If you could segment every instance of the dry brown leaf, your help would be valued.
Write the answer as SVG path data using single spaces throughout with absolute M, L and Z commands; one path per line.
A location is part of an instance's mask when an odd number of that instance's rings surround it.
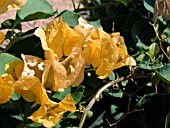
M 157 16 L 162 15 L 163 18 L 167 20 L 170 20 L 170 1 L 168 0 L 157 0 L 155 1 L 154 10 L 154 19 L 158 18 L 157 17 Z

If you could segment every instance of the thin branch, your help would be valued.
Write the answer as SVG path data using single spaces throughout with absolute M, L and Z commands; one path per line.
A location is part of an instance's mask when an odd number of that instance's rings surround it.
M 125 115 L 124 115 L 116 122 L 112 124 L 107 120 L 109 119 L 106 120 L 108 123 L 110 127 L 116 125 L 120 122 L 128 115 L 135 112 L 144 111 L 144 109 L 136 109 L 132 111 L 127 112 Z
M 170 59 L 166 52 L 164 50 L 162 46 L 162 42 L 161 38 L 160 38 L 155 26 L 155 24 L 150 23 L 153 27 L 154 30 L 159 43 L 160 48 L 161 50 L 168 60 L 169 62 L 170 60 Z
M 9 44 L 4 50 L 3 52 L 7 52 L 13 45 L 19 41 L 23 40 L 30 37 L 34 36 L 34 33 L 31 33 L 20 37 L 16 37 L 18 38 L 12 40 Z
M 93 6 L 82 8 L 75 9 L 74 12 L 78 12 L 90 10 L 94 10 L 98 9 L 109 6 L 114 5 L 115 5 L 115 2 L 107 2 L 109 3 L 105 3 Z
M 74 10 L 76 9 L 75 3 L 74 0 L 72 0 L 72 2 Z
M 113 85 L 115 85 L 115 84 L 125 80 L 128 80 L 132 78 L 151 78 L 154 74 L 155 73 L 151 73 L 147 74 L 132 74 L 128 76 L 119 78 L 113 81 L 111 81 L 106 84 L 100 88 L 91 100 L 90 102 L 85 109 L 79 124 L 78 128 L 82 128 L 86 118 L 88 112 L 92 107 L 96 101 L 98 101 L 100 96 L 104 90 Z

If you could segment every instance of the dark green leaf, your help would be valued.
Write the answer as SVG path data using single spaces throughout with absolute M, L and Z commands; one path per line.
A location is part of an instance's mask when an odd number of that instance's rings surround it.
M 126 7 L 128 4 L 129 0 L 114 0 L 121 3 L 123 3 Z
M 107 111 L 103 111 L 98 117 L 89 127 L 89 128 L 93 128 L 99 126 L 101 126 L 99 125 L 103 123 L 103 118 L 106 112 Z
M 21 57 L 21 54 L 25 54 L 32 55 L 42 58 L 44 57 L 44 51 L 41 46 L 41 42 L 39 38 L 34 35 L 31 32 L 35 30 L 32 30 L 28 31 L 29 32 L 23 34 L 21 38 L 21 35 L 20 37 L 16 37 L 16 39 L 12 40 L 10 44 L 6 47 L 5 52 L 8 52 L 14 54 L 16 55 L 14 56 Z M 29 35 L 31 36 L 28 36 Z M 25 37 L 26 36 L 28 37 Z
M 78 87 L 73 88 L 72 87 L 71 94 L 76 104 L 80 101 L 83 95 L 85 87 L 83 86 L 76 86 Z
M 104 94 L 108 96 L 113 97 L 122 98 L 123 94 L 123 92 L 119 90 L 108 88 L 106 90 L 105 88 Z
M 7 19 L 9 20 L 5 20 L 1 25 L 1 29 L 11 29 L 15 26 L 15 28 L 16 29 L 22 30 L 21 29 L 21 24 L 17 24 L 16 27 L 15 24 L 15 20 L 11 19 Z
M 151 39 L 155 37 L 155 33 L 153 28 L 149 23 L 147 20 L 140 20 L 136 22 L 133 27 L 131 31 L 132 37 L 135 43 L 136 43 L 136 47 L 140 50 L 138 51 L 146 51 L 148 48 L 147 44 L 148 45 L 150 45 L 151 41 Z
M 168 112 L 168 113 L 165 120 L 165 128 L 169 128 L 170 126 L 170 112 Z
M 155 93 L 150 93 L 152 94 L 147 94 L 142 97 L 136 105 L 136 106 L 141 107 L 151 100 L 153 97 L 154 95 L 155 97 Z
M 170 63 L 166 64 L 156 72 L 159 77 L 165 82 L 169 84 L 170 84 Z
M 0 56 L 0 75 L 4 74 L 5 72 L 5 66 L 6 64 L 11 62 L 15 60 L 20 60 L 20 59 L 10 54 L 6 53 L 1 53 Z

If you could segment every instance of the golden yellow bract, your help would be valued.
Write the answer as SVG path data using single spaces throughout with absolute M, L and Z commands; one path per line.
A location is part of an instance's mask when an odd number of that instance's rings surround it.
M 46 103 L 48 99 L 48 95 L 47 97 L 46 91 L 42 85 L 40 81 L 37 77 L 33 76 L 25 76 L 21 78 L 14 83 L 15 84 L 14 89 L 15 87 L 15 92 L 20 95 L 22 95 L 22 96 L 26 101 L 31 102 L 35 102 L 35 106 L 37 104 L 43 105 L 46 104 Z
M 6 13 L 7 11 L 12 10 L 17 10 L 21 8 L 26 4 L 27 0 L 0 0 L 0 14 Z
M 0 32 L 0 46 L 2 44 L 5 38 L 5 34 L 2 32 Z
M 44 125 L 46 127 L 51 128 L 55 126 L 60 120 L 65 112 L 69 111 L 74 112 L 76 111 L 76 109 L 74 101 L 71 95 L 69 93 L 61 102 L 57 103 L 50 100 L 49 99 L 46 105 L 39 106 L 41 107 L 30 116 L 27 118 L 33 120 L 35 122 L 37 122 Z
M 62 91 L 69 86 L 78 86 L 82 81 L 84 77 L 84 60 L 81 56 L 81 50 L 78 48 L 74 47 L 70 55 L 64 60 L 60 62 L 58 62 L 56 58 L 56 54 L 50 49 L 45 51 L 45 54 L 46 60 L 44 60 L 45 67 L 42 78 L 42 84 L 43 84 L 45 88 L 49 88 L 53 91 Z
M 61 17 L 60 17 L 58 18 L 57 18 L 52 21 L 47 25 L 46 32 L 43 31 L 42 28 L 38 28 L 35 32 L 34 34 L 39 37 L 40 37 L 43 48 L 45 50 L 49 48 L 53 50 L 56 55 L 57 55 L 59 61 L 63 56 L 67 56 L 71 53 L 72 49 L 75 45 L 80 40 L 80 36 L 71 28 L 66 23 L 62 21 Z
M 0 104 L 5 103 L 9 101 L 14 91 L 14 81 L 11 75 L 3 74 L 5 75 L 0 76 Z

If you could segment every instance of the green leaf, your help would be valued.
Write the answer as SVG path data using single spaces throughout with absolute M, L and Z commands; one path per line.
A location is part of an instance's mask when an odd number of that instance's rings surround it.
M 17 29 L 21 30 L 21 24 L 17 24 L 15 27 L 15 20 L 11 19 L 9 19 L 5 20 L 2 24 L 1 22 L 1 29 L 12 29 L 13 27 L 14 25 L 16 30 Z
M 123 3 L 126 7 L 128 5 L 129 1 L 130 0 L 114 0 L 121 3 Z
M 157 75 L 166 83 L 170 84 L 170 63 L 165 64 L 162 68 L 161 68 L 157 71 L 156 72 Z
M 100 126 L 100 123 L 101 125 L 104 121 L 103 120 L 104 114 L 105 116 L 106 111 L 103 111 L 98 117 L 89 127 L 90 128 L 94 128 L 98 126 Z
M 71 93 L 72 96 L 76 104 L 80 101 L 82 97 L 84 92 L 85 86 L 78 86 L 74 88 L 72 88 Z
M 155 97 L 155 93 L 149 93 L 151 94 L 146 94 L 140 99 L 136 105 L 136 106 L 141 107 L 151 100 L 153 97 L 154 95 Z
M 167 49 L 167 54 L 170 58 L 170 46 L 168 46 Z
M 151 39 L 155 37 L 155 33 L 153 28 L 149 23 L 147 20 L 142 19 L 142 20 L 137 21 L 133 26 L 131 32 L 132 37 L 134 42 L 136 43 L 136 47 L 138 48 L 140 52 L 144 52 L 143 51 L 145 52 L 148 48 L 147 44 L 148 45 L 150 45 L 151 41 Z
M 170 126 L 170 113 L 169 111 L 165 119 L 165 128 L 169 128 Z
M 18 22 L 23 21 L 29 21 L 33 20 L 44 19 L 54 15 L 55 13 L 52 7 L 47 0 L 28 0 L 25 6 L 21 9 L 17 11 L 17 18 L 16 18 Z
M 147 53 L 150 57 L 152 59 L 159 53 L 160 49 L 158 44 L 156 43 L 152 43 L 149 47 L 149 51 Z
M 163 64 L 149 64 L 151 65 L 145 64 L 141 64 L 138 66 L 142 69 L 151 70 L 161 69 L 159 68 L 163 67 Z
M 95 21 L 89 21 L 89 24 L 93 25 L 96 29 L 99 28 L 103 28 L 101 25 L 101 21 L 99 20 Z
M 71 87 L 66 88 L 63 92 L 57 92 L 53 95 L 50 97 L 58 100 L 63 100 L 67 94 L 71 93 Z
M 19 115 L 12 115 L 10 116 L 18 120 L 23 121 L 23 116 L 25 115 L 21 114 L 17 114 Z
M 10 54 L 6 53 L 1 53 L 0 56 L 0 75 L 4 74 L 5 72 L 5 66 L 6 64 L 11 62 L 15 60 L 20 60 L 20 59 Z
M 109 80 L 115 80 L 115 74 L 116 73 L 112 72 L 111 73 L 109 76 Z
M 41 42 L 39 38 L 32 34 L 34 33 L 31 33 L 35 30 L 31 30 L 23 34 L 21 35 L 23 36 L 15 37 L 15 39 L 11 41 L 9 45 L 6 47 L 4 51 L 7 52 L 14 54 L 16 55 L 14 56 L 21 57 L 21 54 L 25 54 L 32 55 L 42 58 L 44 57 L 44 51 L 41 46 Z
M 153 13 L 154 9 L 154 6 L 155 0 L 143 0 L 143 4 L 145 8 L 149 11 Z
M 78 22 L 79 16 L 80 18 L 80 14 L 70 11 L 64 11 L 60 13 L 59 16 L 62 16 L 63 21 L 67 23 L 70 27 L 73 27 L 79 24 Z
M 122 98 L 123 94 L 123 92 L 119 90 L 114 89 L 114 86 L 113 89 L 109 88 L 105 89 L 104 94 L 111 97 Z
M 13 101 L 19 100 L 21 96 L 17 94 L 14 92 L 11 98 Z

